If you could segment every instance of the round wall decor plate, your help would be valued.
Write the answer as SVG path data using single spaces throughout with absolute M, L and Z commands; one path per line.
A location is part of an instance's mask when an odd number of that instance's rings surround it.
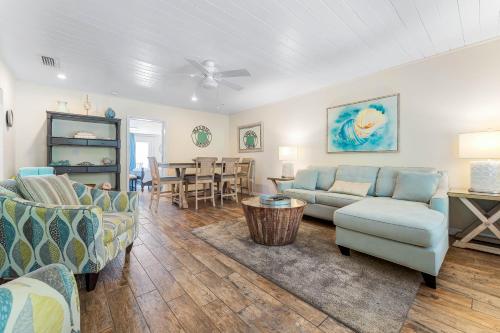
M 207 147 L 211 143 L 212 137 L 211 131 L 208 127 L 201 125 L 199 125 L 194 128 L 191 134 L 191 137 L 194 144 L 198 147 L 203 148 Z

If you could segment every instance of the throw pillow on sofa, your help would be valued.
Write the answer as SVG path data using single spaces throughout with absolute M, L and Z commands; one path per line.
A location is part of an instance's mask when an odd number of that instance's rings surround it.
M 441 175 L 436 173 L 410 172 L 400 171 L 396 180 L 396 184 L 392 198 L 400 200 L 416 201 L 419 202 L 428 203 L 436 191 L 438 187 Z
M 331 192 L 359 196 L 363 197 L 367 196 L 369 190 L 372 184 L 370 183 L 355 182 L 351 182 L 336 180 L 333 185 L 327 192 Z
M 303 170 L 299 170 L 296 175 L 293 183 L 293 187 L 294 189 L 298 189 L 315 190 L 318 177 L 318 171 L 316 170 L 312 170 L 307 169 Z
M 64 174 L 65 175 L 31 176 L 24 177 L 20 176 L 16 177 L 16 181 L 19 188 L 25 199 L 39 203 L 62 205 L 80 205 L 79 200 L 68 176 Z

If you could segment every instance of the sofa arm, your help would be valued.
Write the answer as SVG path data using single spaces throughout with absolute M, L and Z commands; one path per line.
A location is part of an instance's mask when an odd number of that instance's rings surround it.
M 4 231 L 0 233 L 0 277 L 12 277 L 24 275 L 40 267 L 55 263 L 62 263 L 75 273 L 91 273 L 100 271 L 107 261 L 107 254 L 103 240 L 103 233 L 102 210 L 95 206 L 63 206 L 37 203 L 15 198 L 0 197 L 0 230 Z
M 41 268 L 31 273 L 0 286 L 0 298 L 2 302 L 0 332 L 19 332 L 32 331 L 55 332 L 80 332 L 80 315 L 78 290 L 74 276 L 66 267 L 60 264 L 53 264 Z
M 286 190 L 288 189 L 292 189 L 293 185 L 293 181 L 277 181 L 277 189 L 278 193 L 282 193 Z
M 449 201 L 447 193 L 447 190 L 441 189 L 439 189 L 432 197 L 430 201 L 430 208 L 434 210 L 438 211 L 444 214 L 448 220 L 449 206 Z

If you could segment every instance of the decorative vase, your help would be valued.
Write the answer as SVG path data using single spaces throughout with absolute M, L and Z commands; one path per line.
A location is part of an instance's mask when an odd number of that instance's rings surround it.
M 108 119 L 114 119 L 116 115 L 114 110 L 112 108 L 108 108 L 105 112 L 105 117 Z
M 57 111 L 60 112 L 69 112 L 68 107 L 68 102 L 64 101 L 57 101 Z

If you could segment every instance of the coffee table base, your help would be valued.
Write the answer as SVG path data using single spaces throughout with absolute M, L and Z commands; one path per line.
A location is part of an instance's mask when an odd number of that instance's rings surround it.
M 296 238 L 300 223 L 303 217 L 304 207 L 284 208 L 275 209 L 267 207 L 255 207 L 243 205 L 245 216 L 251 237 L 256 243 L 271 246 L 280 246 L 289 244 L 294 242 Z

